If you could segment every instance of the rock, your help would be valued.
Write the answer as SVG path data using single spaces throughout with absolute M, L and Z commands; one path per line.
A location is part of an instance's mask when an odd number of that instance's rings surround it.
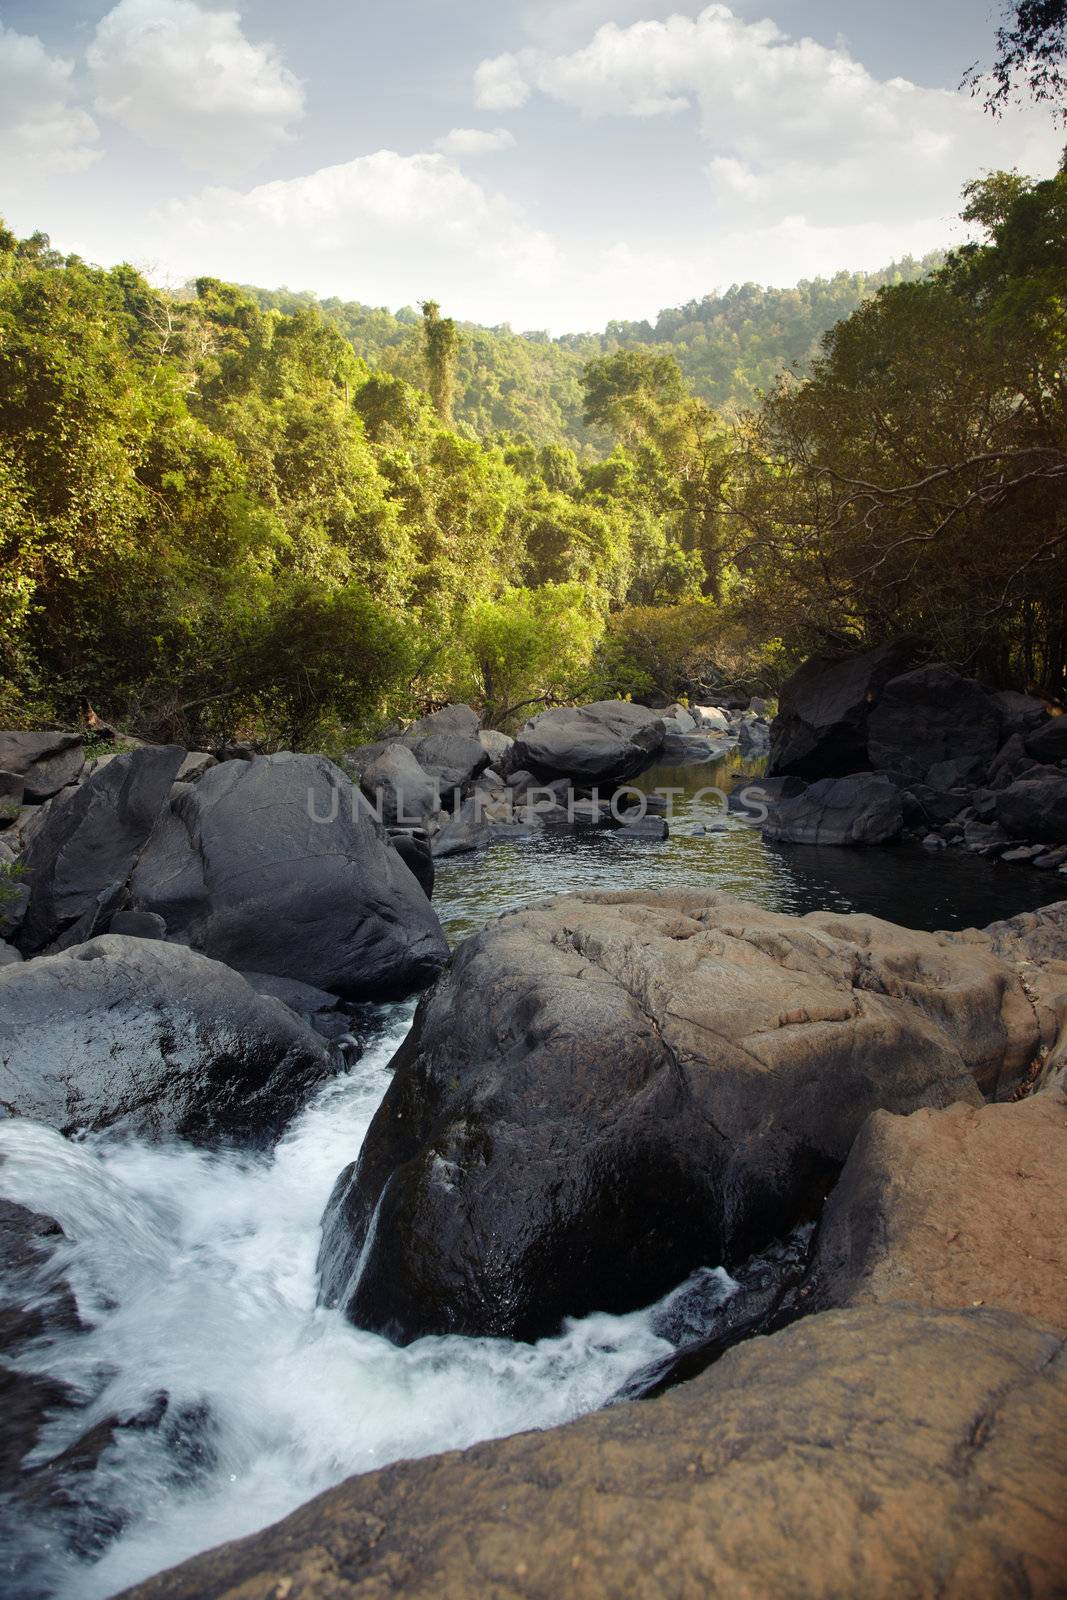
M 411 826 L 424 828 L 436 819 L 442 809 L 438 785 L 422 767 L 410 749 L 398 740 L 386 745 L 376 757 L 365 765 L 360 776 L 360 786 L 385 826 Z
M 964 824 L 963 833 L 964 846 L 971 852 L 986 854 L 994 852 L 999 853 L 1010 843 L 1009 836 L 998 823 L 984 823 L 977 820 L 969 820 Z
M 509 736 L 496 730 L 480 729 L 477 735 L 479 741 L 495 766 L 496 762 L 504 763 L 515 741 Z
M 703 1375 L 651 1401 L 611 1408 L 556 1429 L 526 1433 L 356 1476 L 310 1502 L 270 1529 L 209 1551 L 128 1591 L 125 1600 L 370 1600 L 401 1594 L 408 1600 L 512 1600 L 566 1594 L 568 1600 L 786 1597 L 790 1600 L 938 1596 L 940 1600 L 1055 1600 L 1067 1590 L 1067 1545 L 1062 1536 L 1067 1490 L 1067 1372 L 1062 1335 L 1004 1312 L 886 1307 L 829 1312 L 736 1348 Z
M 416 721 L 407 731 L 406 737 L 416 739 L 424 737 L 442 735 L 453 735 L 475 740 L 479 738 L 481 723 L 479 715 L 467 704 L 450 704 Z
M 936 833 L 930 833 L 923 837 L 922 844 L 924 848 L 933 851 L 944 850 L 947 846 L 947 841 Z
M 731 720 L 725 711 L 716 706 L 697 706 L 692 708 L 692 714 L 697 723 L 698 727 L 704 731 L 728 735 L 732 730 Z
M 738 728 L 739 748 L 742 755 L 751 757 L 766 754 L 770 746 L 770 727 L 763 720 L 746 718 L 739 723 Z
M 389 842 L 417 881 L 428 899 L 432 898 L 435 881 L 435 874 L 432 851 L 429 837 L 424 831 L 407 828 L 388 829 Z
M 208 752 L 196 751 L 187 753 L 175 776 L 175 781 L 189 783 L 196 783 L 204 772 L 217 765 L 216 758 Z
M 508 760 L 512 770 L 527 769 L 540 778 L 564 777 L 587 785 L 616 785 L 627 781 L 651 765 L 664 743 L 665 731 L 662 719 L 649 709 L 623 701 L 596 702 L 580 708 L 559 708 L 544 712 L 521 728 Z
M 262 997 L 278 1001 L 304 1020 L 322 1037 L 332 1041 L 339 1040 L 351 1033 L 353 1019 L 337 996 L 291 979 L 253 972 L 246 972 L 241 975 L 252 989 Z
M 333 1056 L 305 1023 L 274 1001 L 262 999 L 237 972 L 192 951 L 159 942 L 107 935 L 59 954 L 0 969 L 0 1111 L 47 1124 L 66 1134 L 113 1127 L 153 1139 L 175 1136 L 200 1143 L 225 1140 L 262 1144 L 276 1138 L 314 1086 L 337 1069 Z
M 1058 1094 L 1044 1092 L 1015 1103 L 975 1108 L 957 1105 L 938 1111 L 920 1110 L 907 1118 L 876 1112 L 862 1129 L 823 1215 L 814 1270 L 822 1302 L 839 1306 L 903 1302 L 928 1306 L 969 1306 L 978 1303 L 1016 1313 L 1067 1332 L 1067 1102 Z
M 697 720 L 688 709 L 677 703 L 667 707 L 662 716 L 668 732 L 684 734 L 693 733 L 697 730 L 698 726 Z
M 939 762 L 929 768 L 924 782 L 932 791 L 969 791 L 982 784 L 987 772 L 987 762 L 967 758 Z
M 108 933 L 141 939 L 158 940 L 165 940 L 167 932 L 166 923 L 162 917 L 154 913 L 130 911 L 118 911 L 111 917 Z
M 791 775 L 813 780 L 868 770 L 872 764 L 867 754 L 867 719 L 888 681 L 897 676 L 914 660 L 915 641 L 906 640 L 877 647 L 862 654 L 848 657 L 815 656 L 804 663 L 783 687 L 779 700 L 779 712 L 772 726 L 768 776 Z
M 1002 724 L 1002 732 L 1005 737 L 1031 733 L 1046 720 L 1048 713 L 1045 703 L 1036 697 L 1011 690 L 995 692 L 991 698 L 999 710 Z
M 22 775 L 0 770 L 0 828 L 6 828 L 17 821 L 18 817 L 24 806 L 25 796 L 25 781 Z
M 1025 738 L 1025 747 L 1029 756 L 1040 762 L 1053 764 L 1067 759 L 1067 716 L 1060 715 L 1049 719 Z
M 489 765 L 490 757 L 477 738 L 444 732 L 416 738 L 404 738 L 421 768 L 431 780 L 436 780 L 436 791 L 443 797 L 470 784 Z
M 107 927 L 135 863 L 169 795 L 171 784 L 186 752 L 176 746 L 147 746 L 116 756 L 73 790 L 56 798 L 47 817 L 26 848 L 22 860 L 30 890 L 27 908 L 16 941 L 24 954 L 31 955 L 50 947 L 78 943 Z
M 988 781 L 991 790 L 1000 790 L 1036 764 L 1028 757 L 1022 735 L 1016 732 L 1008 739 L 990 765 Z
M 711 892 L 677 891 L 567 896 L 506 916 L 462 943 L 432 993 L 424 999 L 356 1165 L 341 1175 L 326 1213 L 321 1263 L 323 1299 L 343 1306 L 354 1321 L 401 1341 L 443 1331 L 534 1339 L 557 1328 L 563 1316 L 648 1304 L 700 1265 L 742 1261 L 816 1209 L 871 1109 L 905 1110 L 1013 1092 L 1037 1054 L 1039 1024 L 1018 972 L 985 947 L 904 930 L 872 918 L 816 914 L 794 920 Z
M 1038 770 L 1022 777 L 997 794 L 997 814 L 1000 822 L 1008 834 L 1055 846 L 1067 843 L 1067 774 Z
M 1032 861 L 1036 855 L 1041 855 L 1044 846 L 1033 846 L 1023 845 L 1005 851 L 1000 855 L 1000 860 L 1006 863 L 1020 863 Z
M 155 912 L 165 918 L 169 937 L 236 967 L 293 978 L 354 1000 L 407 994 L 431 981 L 447 958 L 447 943 L 428 900 L 354 785 L 326 758 L 285 754 L 219 765 L 166 807 L 132 875 L 131 908 Z
M 22 779 L 26 802 L 36 803 L 46 800 L 77 780 L 85 764 L 82 736 L 74 733 L 0 732 L 0 769 Z
M 667 819 L 653 815 L 648 815 L 621 822 L 615 831 L 623 839 L 644 839 L 662 841 L 669 837 L 670 829 Z
M 897 839 L 904 828 L 901 792 L 885 774 L 866 773 L 840 778 L 827 778 L 810 785 L 802 794 L 776 802 L 763 828 L 764 837 L 773 841 L 797 844 L 830 845 L 881 844 Z
M 988 767 L 1000 745 L 1001 717 L 997 706 L 974 680 L 965 678 L 946 664 L 924 666 L 889 680 L 870 716 L 868 726 L 868 750 L 871 767 L 939 786 L 929 774 L 943 763 L 953 763 L 955 769 L 975 774 Z
M 1060 867 L 1067 859 L 1067 845 L 1051 851 L 1043 851 L 1033 859 L 1033 865 L 1040 870 L 1051 870 Z

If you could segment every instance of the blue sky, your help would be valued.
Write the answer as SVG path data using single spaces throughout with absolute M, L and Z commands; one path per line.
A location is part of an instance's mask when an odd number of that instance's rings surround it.
M 0 210 L 21 233 L 43 226 L 61 247 L 107 263 L 128 258 L 165 282 L 202 272 L 397 306 L 432 295 L 465 319 L 563 331 L 600 327 L 611 317 L 640 317 L 747 277 L 778 285 L 842 267 L 868 268 L 960 238 L 954 219 L 962 182 L 992 166 L 1052 171 L 1063 137 L 1048 114 L 1028 107 L 996 123 L 955 86 L 972 60 L 989 58 L 999 8 L 979 0 L 897 0 L 893 8 L 814 0 L 740 0 L 707 6 L 624 0 L 352 3 L 182 0 L 0 0 Z

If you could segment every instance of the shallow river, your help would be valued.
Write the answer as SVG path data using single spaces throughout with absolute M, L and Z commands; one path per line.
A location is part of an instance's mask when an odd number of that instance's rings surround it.
M 74 1560 L 22 1511 L 8 1522 L 0 1563 L 0 1592 L 7 1596 L 103 1597 L 201 1549 L 259 1528 L 350 1473 L 520 1430 L 553 1425 L 605 1403 L 632 1373 L 669 1349 L 656 1307 L 621 1317 L 593 1315 L 535 1346 L 454 1337 L 422 1340 L 403 1351 L 315 1306 L 314 1270 L 321 1213 L 338 1171 L 354 1158 L 388 1080 L 388 1063 L 410 1024 L 412 1004 L 368 1013 L 369 1046 L 352 1071 L 319 1093 L 269 1156 L 209 1155 L 178 1144 L 163 1147 L 101 1136 L 77 1144 L 29 1123 L 0 1122 L 0 1195 L 56 1217 L 68 1237 L 63 1256 L 89 1333 L 70 1336 L 23 1363 L 72 1383 L 90 1397 L 89 1410 L 56 1419 L 46 1447 L 51 1456 L 100 1419 L 142 1413 L 162 1392 L 170 1396 L 168 1428 L 123 1430 L 98 1470 L 97 1494 L 113 1508 L 124 1530 L 94 1558 Z M 705 884 L 780 910 L 859 909 L 924 928 L 978 925 L 1064 895 L 1062 877 L 908 848 L 865 851 L 768 848 L 754 829 L 732 820 L 726 832 L 694 836 L 693 792 L 727 775 L 706 767 L 647 774 L 641 787 L 682 786 L 672 836 L 665 842 L 628 841 L 603 831 L 556 835 L 441 863 L 436 902 L 449 934 L 456 938 L 502 910 L 566 889 Z M 730 1281 L 721 1272 L 705 1280 L 705 1298 L 730 1293 Z

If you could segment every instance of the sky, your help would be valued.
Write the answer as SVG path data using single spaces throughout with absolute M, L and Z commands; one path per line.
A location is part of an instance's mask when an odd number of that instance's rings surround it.
M 59 248 L 107 265 L 127 259 L 164 284 L 203 274 L 398 308 L 432 296 L 457 318 L 556 333 L 601 329 L 612 318 L 641 318 L 748 279 L 779 286 L 842 269 L 867 269 L 962 240 L 957 215 L 962 184 L 983 171 L 1007 167 L 1042 176 L 1056 169 L 1064 135 L 1046 110 L 1026 106 L 996 121 L 957 85 L 972 62 L 989 63 L 1000 7 L 996 0 L 894 0 L 893 6 L 841 0 L 739 0 L 707 6 L 649 0 L 300 0 L 0 0 L 0 212 L 21 235 L 43 228 Z

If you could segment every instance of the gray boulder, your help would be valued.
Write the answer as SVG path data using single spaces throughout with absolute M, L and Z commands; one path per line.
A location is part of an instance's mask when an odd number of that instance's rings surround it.
M 478 733 L 477 737 L 482 746 L 488 753 L 492 762 L 503 764 L 514 743 L 514 739 L 504 733 L 490 729 L 481 729 Z
M 849 657 L 814 656 L 803 664 L 784 686 L 779 697 L 779 712 L 772 726 L 768 776 L 794 776 L 814 780 L 866 770 L 871 766 L 867 750 L 867 719 L 888 681 L 901 673 L 915 656 L 915 642 L 906 639 Z
M 464 942 L 420 1010 L 355 1165 L 341 1174 L 327 1210 L 320 1263 L 322 1294 L 359 1324 L 403 1342 L 428 1333 L 490 1334 L 530 1340 L 555 1330 L 564 1316 L 646 1305 L 702 1264 L 735 1264 L 815 1214 L 870 1110 L 981 1102 L 981 1092 L 1011 1095 L 1039 1048 L 1039 1024 L 1018 974 L 991 952 L 864 917 L 818 913 L 794 920 L 711 892 L 677 891 L 566 896 L 505 916 Z
M 130 881 L 131 907 L 162 915 L 170 937 L 238 968 L 289 977 L 355 1000 L 407 994 L 431 981 L 447 959 L 447 944 L 430 903 L 360 793 L 337 767 L 323 757 L 280 754 L 245 762 L 224 762 L 167 805 Z
M 877 705 L 870 713 L 868 728 L 869 765 L 914 780 L 924 781 L 932 769 L 945 762 L 964 764 L 975 778 L 992 762 L 1001 741 L 1001 714 L 995 702 L 977 684 L 941 662 L 896 677 L 886 684 Z M 952 787 L 948 784 L 929 779 L 933 787 Z
M 0 967 L 18 964 L 24 961 L 21 953 L 12 945 L 0 940 Z
M 200 1143 L 224 1140 L 261 1144 L 275 1139 L 315 1085 L 336 1070 L 336 1059 L 306 1023 L 275 1001 L 261 998 L 238 973 L 193 951 L 165 943 L 107 935 L 59 954 L 0 969 L 0 1113 L 45 1123 L 68 1135 L 114 1127 L 149 1138 L 178 1137 Z
M 438 735 L 454 735 L 471 739 L 478 739 L 481 722 L 479 715 L 468 704 L 454 703 L 446 706 L 416 721 L 407 731 L 405 737 L 413 739 Z
M 1009 836 L 1052 845 L 1067 843 L 1067 773 L 1037 768 L 996 794 L 997 817 Z
M 116 756 L 96 770 L 77 788 L 56 798 L 42 827 L 35 833 L 22 858 L 31 893 L 16 942 L 24 954 L 35 954 L 60 942 L 78 943 L 102 930 L 119 901 L 132 868 L 168 799 L 173 779 L 184 758 L 185 750 L 175 746 L 147 746 Z
M 401 825 L 424 827 L 435 820 L 441 808 L 438 786 L 417 760 L 411 750 L 400 741 L 393 741 L 363 767 L 360 782 L 364 794 L 378 810 L 382 821 L 387 827 Z
M 459 734 L 440 732 L 416 738 L 406 735 L 404 741 L 408 745 L 419 765 L 431 780 L 435 780 L 440 793 L 444 798 L 457 789 L 466 788 L 490 763 L 490 755 L 477 738 Z
M 78 780 L 85 763 L 82 735 L 71 733 L 0 732 L 0 769 L 22 779 L 25 799 L 32 803 L 43 801 Z
M 864 773 L 842 778 L 827 778 L 812 784 L 801 794 L 780 800 L 773 805 L 763 829 L 764 837 L 775 842 L 817 845 L 879 845 L 899 838 L 903 828 L 902 793 L 886 775 L 878 773 Z
M 1048 713 L 1045 703 L 1037 697 L 1011 690 L 995 692 L 992 697 L 1001 715 L 1003 734 L 1007 737 L 1016 733 L 1029 734 L 1046 722 Z
M 512 771 L 526 769 L 539 778 L 564 777 L 587 785 L 618 784 L 626 781 L 650 766 L 664 746 L 665 730 L 662 717 L 644 707 L 621 701 L 596 702 L 579 708 L 558 708 L 541 713 L 520 730 L 508 761 Z
M 1025 740 L 1025 747 L 1029 756 L 1038 761 L 1051 764 L 1067 760 L 1067 716 L 1050 718 L 1034 731 L 1028 734 Z

